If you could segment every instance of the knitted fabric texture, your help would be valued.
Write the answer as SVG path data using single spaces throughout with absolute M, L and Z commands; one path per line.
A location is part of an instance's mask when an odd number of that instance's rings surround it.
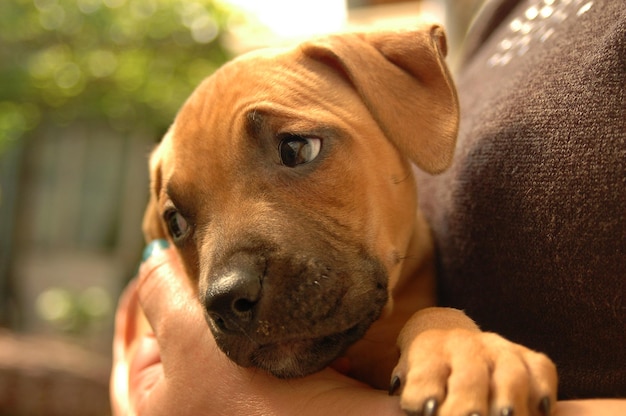
M 512 340 L 548 354 L 556 362 L 560 377 L 560 398 L 626 397 L 626 8 L 622 1 L 606 0 L 492 1 L 469 33 L 468 54 L 457 78 L 461 108 L 460 136 L 452 168 L 437 177 L 418 172 L 421 205 L 433 229 L 438 255 L 439 293 L 442 304 L 464 309 L 484 330 L 497 331 Z

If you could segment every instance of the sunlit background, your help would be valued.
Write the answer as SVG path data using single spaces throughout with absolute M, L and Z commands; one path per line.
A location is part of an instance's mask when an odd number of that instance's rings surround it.
M 108 382 L 113 315 L 118 295 L 137 269 L 143 244 L 140 226 L 148 190 L 147 155 L 174 117 L 176 110 L 196 84 L 229 58 L 255 48 L 292 42 L 316 34 L 359 28 L 411 26 L 422 15 L 444 22 L 446 9 L 439 1 L 329 0 L 194 0 L 0 0 L 0 415 L 108 415 Z M 466 0 L 455 3 L 476 4 L 479 0 Z

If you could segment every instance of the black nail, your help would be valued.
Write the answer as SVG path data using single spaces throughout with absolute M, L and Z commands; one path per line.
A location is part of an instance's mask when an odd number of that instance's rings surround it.
M 433 398 L 427 400 L 424 404 L 422 414 L 424 416 L 435 416 L 437 412 L 438 404 L 437 399 Z
M 541 413 L 541 414 L 546 416 L 550 415 L 551 407 L 551 403 L 550 398 L 546 396 L 547 397 L 542 398 L 539 404 L 539 409 Z
M 390 396 L 395 394 L 400 387 L 401 386 L 401 382 L 400 378 L 396 375 L 394 375 L 391 380 L 388 392 Z
M 502 408 L 500 412 L 500 416 L 513 416 L 514 414 L 514 410 L 513 408 L 509 406 L 509 407 Z

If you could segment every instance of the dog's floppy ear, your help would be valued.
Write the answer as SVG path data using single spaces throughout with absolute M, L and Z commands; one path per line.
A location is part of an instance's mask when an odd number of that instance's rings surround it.
M 150 197 L 144 214 L 142 227 L 144 236 L 147 243 L 155 239 L 165 239 L 166 235 L 160 216 L 158 204 L 158 197 L 162 184 L 161 159 L 161 144 L 155 148 L 150 157 L 149 170 L 150 168 Z
M 435 24 L 422 29 L 407 31 L 392 31 L 334 35 L 303 44 L 300 49 L 304 55 L 333 67 L 348 78 L 387 137 L 420 168 L 431 173 L 437 173 L 446 169 L 451 161 L 457 136 L 459 113 L 456 92 L 444 60 L 447 49 L 444 30 Z

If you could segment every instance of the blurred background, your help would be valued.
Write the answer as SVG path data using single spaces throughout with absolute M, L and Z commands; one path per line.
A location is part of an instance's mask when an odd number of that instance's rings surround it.
M 316 34 L 354 28 L 412 26 L 420 14 L 444 22 L 447 9 L 438 1 L 330 0 L 0 0 L 0 415 L 110 415 L 108 396 L 111 334 L 117 297 L 137 269 L 143 245 L 141 220 L 148 193 L 147 155 L 168 127 L 177 110 L 194 86 L 228 59 L 247 50 L 296 40 Z M 459 1 L 447 13 L 466 22 L 477 1 Z M 462 33 L 462 23 L 449 32 L 454 37 Z

